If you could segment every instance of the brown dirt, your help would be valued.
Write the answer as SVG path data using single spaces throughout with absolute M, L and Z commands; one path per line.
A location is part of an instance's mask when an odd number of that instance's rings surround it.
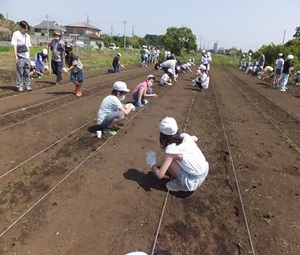
M 150 254 L 154 245 L 156 232 L 167 193 L 165 187 L 168 177 L 158 180 L 149 170 L 145 161 L 145 153 L 151 149 L 159 152 L 158 127 L 160 120 L 166 116 L 175 116 L 180 129 L 199 137 L 199 145 L 210 164 L 210 170 L 207 180 L 195 193 L 172 193 L 167 197 L 165 210 L 155 248 L 155 252 L 165 250 L 175 255 L 250 254 L 254 250 L 256 254 L 300 254 L 300 227 L 299 208 L 300 174 L 299 165 L 300 157 L 299 108 L 300 88 L 292 84 L 286 93 L 281 93 L 265 82 L 232 68 L 212 67 L 210 88 L 203 93 L 191 87 L 191 81 L 194 77 L 192 73 L 181 74 L 178 83 L 168 88 L 154 85 L 154 90 L 159 96 L 144 108 L 138 109 L 126 118 L 121 129 L 115 137 L 103 136 L 100 140 L 95 137 L 96 114 L 101 101 L 111 90 L 112 83 L 117 80 L 126 81 L 131 90 L 151 72 L 159 79 L 162 73 L 154 69 L 131 66 L 119 74 L 108 74 L 103 71 L 87 71 L 84 96 L 78 99 L 72 94 L 73 88 L 66 75 L 62 86 L 53 86 L 54 77 L 33 80 L 33 91 L 20 93 L 14 91 L 14 82 L 7 79 L 0 87 L 0 136 L 1 142 L 0 161 L 0 254 L 84 254 L 121 255 L 131 251 L 141 250 Z

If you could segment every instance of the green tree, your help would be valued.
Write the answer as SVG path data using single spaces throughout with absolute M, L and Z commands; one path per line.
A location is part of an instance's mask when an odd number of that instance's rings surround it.
M 292 36 L 295 38 L 300 39 L 300 27 L 296 27 L 295 31 L 296 29 L 296 31 L 294 35 Z
M 180 56 L 183 51 L 189 52 L 192 51 L 196 51 L 197 47 L 196 42 L 196 37 L 197 36 L 193 35 L 192 30 L 186 27 L 182 27 L 178 28 L 174 27 L 170 27 L 169 29 L 168 27 L 166 34 L 161 38 L 162 44 L 162 46 L 166 49 L 168 49 L 173 53 Z

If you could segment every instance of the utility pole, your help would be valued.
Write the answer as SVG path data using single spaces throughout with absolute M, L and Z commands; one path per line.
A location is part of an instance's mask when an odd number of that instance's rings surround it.
M 124 20 L 124 49 L 126 46 L 126 20 Z
M 134 26 L 132 26 L 132 38 L 134 35 Z
M 89 14 L 87 14 L 87 24 L 89 24 Z
M 202 35 L 200 38 L 200 49 L 202 49 Z
M 49 15 L 46 15 L 47 21 L 47 32 L 48 40 L 50 35 L 49 32 Z
M 284 31 L 284 32 L 282 44 L 284 44 L 286 32 L 286 28 Z
M 111 24 L 111 39 L 113 35 L 113 26 Z

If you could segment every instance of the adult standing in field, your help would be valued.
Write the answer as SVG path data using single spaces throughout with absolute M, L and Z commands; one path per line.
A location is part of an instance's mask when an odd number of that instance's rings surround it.
M 281 80 L 283 70 L 284 62 L 283 55 L 284 54 L 280 53 L 279 52 L 278 57 L 276 61 L 275 71 L 275 75 L 273 83 L 273 85 L 279 85 L 280 80 Z
M 19 22 L 19 26 L 20 26 L 19 30 L 15 31 L 12 36 L 11 43 L 13 45 L 15 58 L 16 68 L 17 73 L 16 82 L 16 86 L 19 92 L 23 92 L 25 88 L 27 91 L 31 91 L 30 76 L 30 52 L 31 42 L 30 35 L 27 33 L 30 28 L 29 24 L 25 21 L 23 20 Z
M 200 61 L 200 66 L 201 64 L 205 66 L 207 70 L 208 61 L 207 57 L 206 52 L 205 50 L 202 50 L 202 55 Z
M 200 149 L 196 143 L 199 139 L 195 136 L 192 136 L 186 133 L 180 133 L 175 119 L 171 117 L 166 117 L 161 122 L 159 127 L 160 131 L 160 146 L 163 151 L 161 167 L 156 166 L 156 152 L 151 151 L 146 154 L 146 161 L 156 176 L 160 179 L 164 177 L 167 171 L 172 175 L 174 179 L 167 183 L 166 186 L 168 190 L 176 192 L 181 191 L 194 191 L 203 183 L 207 176 L 209 169 L 209 165 Z
M 292 55 L 288 55 L 283 67 L 282 76 L 279 85 L 279 90 L 283 92 L 285 92 L 288 88 L 286 87 L 288 80 L 289 76 L 292 74 L 293 68 L 292 61 L 294 58 L 294 56 Z
M 264 68 L 265 62 L 265 55 L 261 52 L 260 51 L 260 55 L 258 59 L 259 65 L 261 68 L 262 70 Z
M 112 65 L 113 67 L 114 73 L 116 73 L 120 72 L 120 67 L 125 67 L 121 64 L 120 60 L 121 56 L 121 53 L 117 53 L 117 54 L 113 59 Z
M 62 36 L 62 34 L 60 31 L 56 31 L 53 33 L 54 37 L 50 42 L 49 47 L 52 53 L 51 64 L 52 71 L 56 76 L 56 81 L 55 85 L 58 85 L 62 83 L 62 75 L 63 61 L 65 50 L 65 45 L 63 41 L 61 40 Z
M 206 73 L 208 74 L 210 70 L 211 63 L 212 61 L 211 52 L 207 52 L 207 61 L 208 61 Z

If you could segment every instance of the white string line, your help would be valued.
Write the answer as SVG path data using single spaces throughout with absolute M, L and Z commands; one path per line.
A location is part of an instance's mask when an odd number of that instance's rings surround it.
M 6 126 L 2 128 L 0 128 L 0 131 L 3 131 L 9 128 L 24 122 L 35 118 L 51 112 L 55 110 L 57 110 L 66 106 L 68 106 L 74 103 L 76 103 L 86 99 L 106 92 L 111 90 L 111 88 L 103 91 L 101 91 L 97 93 L 94 93 L 91 89 L 92 95 L 88 96 L 86 96 L 78 100 L 75 100 L 66 104 L 64 104 L 61 106 L 52 109 L 37 115 L 35 115 L 26 119 L 20 121 L 12 124 L 8 126 Z M 108 81 L 103 84 L 106 84 L 112 81 Z M 60 97 L 56 100 L 63 98 L 64 97 Z M 96 86 L 95 86 L 91 88 L 98 87 Z M 68 94 L 67 96 L 69 96 Z M 43 104 L 42 102 L 41 104 Z M 29 108 L 28 106 L 27 108 Z
M 258 93 L 263 97 L 266 98 L 279 108 L 283 111 L 285 112 L 292 117 L 298 120 L 299 121 L 300 121 L 300 117 L 299 119 L 298 117 L 291 113 L 290 112 L 279 105 L 270 98 L 267 96 L 263 94 L 254 87 L 252 86 L 248 83 L 244 81 L 240 78 L 231 72 L 230 71 L 231 75 L 235 76 L 235 78 L 239 79 L 241 81 L 249 87 L 250 87 Z M 232 81 L 228 75 L 228 73 L 225 73 L 225 74 L 229 80 L 230 79 L 234 84 L 237 84 L 233 81 Z M 229 71 L 227 67 L 226 69 Z
M 11 173 L 17 169 L 18 168 L 27 163 L 31 160 L 35 158 L 52 147 L 56 145 L 76 132 L 84 127 L 88 124 L 95 120 L 95 118 L 93 118 L 93 119 L 89 121 L 80 127 L 72 131 L 63 137 L 62 137 L 56 141 L 40 151 L 34 155 L 24 161 L 18 165 L 11 169 L 7 172 L 1 175 L 0 178 L 1 179 L 7 175 Z
M 215 96 L 216 102 L 218 109 L 219 114 L 223 130 L 226 143 L 229 154 L 231 165 L 235 180 L 239 198 L 240 200 L 241 205 L 244 219 L 247 231 L 248 237 L 253 255 L 255 255 L 255 253 L 251 235 L 250 228 L 248 222 L 246 213 L 242 196 L 238 179 L 233 161 L 233 159 L 229 143 L 229 141 L 225 127 L 224 121 L 221 112 L 220 107 L 215 89 L 213 81 L 212 83 L 213 91 Z
M 298 145 L 296 145 L 282 129 L 267 116 L 255 103 L 250 97 L 241 90 L 239 86 L 235 85 L 237 84 L 227 76 L 226 73 L 225 74 L 227 77 L 232 83 L 252 104 L 271 124 L 273 124 L 276 129 L 286 138 L 287 138 L 290 143 L 295 147 L 297 152 L 300 153 L 300 149 Z M 296 117 L 291 114 L 290 114 L 279 106 L 277 106 L 287 113 L 292 117 L 294 117 L 297 119 Z M 247 84 L 249 86 L 252 88 L 253 87 Z M 274 103 L 276 106 L 278 105 Z M 262 93 L 261 95 L 263 96 Z
M 72 174 L 82 165 L 86 162 L 93 156 L 97 153 L 100 148 L 101 148 L 110 141 L 113 137 L 114 136 L 111 136 L 101 145 L 92 153 L 88 156 L 70 172 L 62 179 L 47 192 L 37 201 L 28 209 L 18 218 L 1 233 L 0 236 L 1 237 L 6 233 L 24 217 L 36 206 L 62 183 Z M 132 116 L 124 125 L 124 126 L 129 122 L 137 115 L 145 109 L 143 107 L 142 109 Z M 163 93 L 163 92 L 167 90 L 165 88 L 158 96 Z
M 78 100 L 75 100 L 66 104 L 64 104 L 60 106 L 41 113 L 30 117 L 28 118 L 4 127 L 0 129 L 0 131 L 3 131 L 7 129 L 17 125 L 28 121 L 33 119 L 44 115 L 67 106 L 71 105 L 90 98 L 91 97 L 104 93 L 112 89 L 107 89 L 107 90 L 99 92 L 95 94 L 93 94 L 89 96 L 85 96 Z
M 151 255 L 153 255 L 154 254 L 157 242 L 160 231 L 161 226 L 165 210 L 167 202 L 167 201 L 169 194 L 169 190 L 167 190 L 167 193 L 166 193 L 162 209 L 158 225 L 155 236 L 152 248 Z M 193 95 L 190 106 L 187 119 L 183 130 L 185 132 L 187 125 L 188 121 L 189 121 L 191 109 L 193 104 L 195 95 L 195 91 L 193 91 Z M 171 181 L 173 178 L 172 176 Z

